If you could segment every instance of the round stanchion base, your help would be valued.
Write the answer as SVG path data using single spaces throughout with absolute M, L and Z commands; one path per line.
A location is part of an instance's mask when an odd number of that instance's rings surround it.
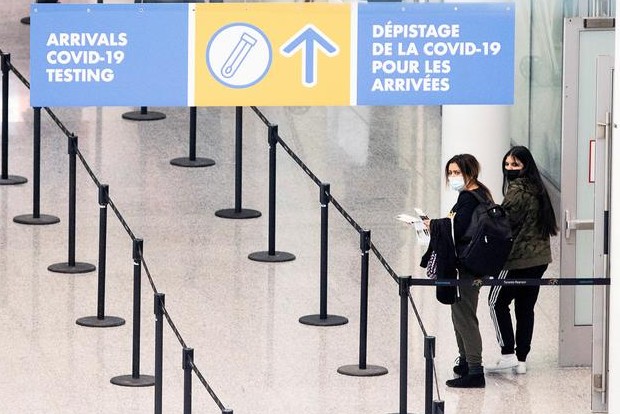
M 314 315 L 309 315 L 299 318 L 299 322 L 306 325 L 321 326 L 334 326 L 343 325 L 348 323 L 348 318 L 336 315 L 328 315 L 327 314 L 325 318 L 321 318 L 321 315 L 318 314 Z
M 216 216 L 221 218 L 236 219 L 244 219 L 257 218 L 261 216 L 261 212 L 256 210 L 250 209 L 243 209 L 237 210 L 233 208 L 231 209 L 225 209 L 217 210 L 215 213 Z
M 152 121 L 165 119 L 166 115 L 160 112 L 152 111 L 147 111 L 145 114 L 141 111 L 133 111 L 122 114 L 122 118 L 124 119 L 138 121 Z
M 20 19 L 20 21 L 21 23 L 26 25 L 30 25 L 30 16 L 27 16 Z
M 365 369 L 361 369 L 358 365 L 346 365 L 338 368 L 337 371 L 338 373 L 349 376 L 368 377 L 386 375 L 388 372 L 387 368 L 381 366 L 371 365 L 367 365 Z
M 154 386 L 155 382 L 155 377 L 150 375 L 139 375 L 137 378 L 131 375 L 124 375 L 122 376 L 113 377 L 110 382 L 115 385 L 129 387 L 141 387 Z
M 16 185 L 23 184 L 27 182 L 27 180 L 25 177 L 12 175 L 8 175 L 7 178 L 1 178 L 0 176 L 0 185 Z
M 35 225 L 46 225 L 59 223 L 61 221 L 58 217 L 50 215 L 40 214 L 39 217 L 36 217 L 32 214 L 24 214 L 26 215 L 21 215 L 13 217 L 13 221 L 20 224 Z
M 48 266 L 48 270 L 52 272 L 60 273 L 73 274 L 86 273 L 94 271 L 97 268 L 93 265 L 88 263 L 81 262 L 77 262 L 72 266 L 67 262 L 61 262 L 63 263 L 58 263 Z
M 188 157 L 181 157 L 170 160 L 170 164 L 177 166 L 194 168 L 201 167 L 207 167 L 215 165 L 215 161 L 211 159 L 207 158 L 198 157 L 194 160 L 192 160 Z
M 295 256 L 292 254 L 287 252 L 275 251 L 273 255 L 266 251 L 259 252 L 255 252 L 248 255 L 248 257 L 250 260 L 262 262 L 283 262 L 295 260 Z
M 109 316 L 105 316 L 102 318 L 95 316 L 90 316 L 77 319 L 76 324 L 81 326 L 88 327 L 95 327 L 100 328 L 121 326 L 125 324 L 125 320 L 119 317 Z

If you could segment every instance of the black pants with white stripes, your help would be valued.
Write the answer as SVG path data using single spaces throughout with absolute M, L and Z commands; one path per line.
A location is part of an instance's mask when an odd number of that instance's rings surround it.
M 489 305 L 491 318 L 494 324 L 498 343 L 500 345 L 502 354 L 511 354 L 516 353 L 518 361 L 525 361 L 530 350 L 534 324 L 534 309 L 539 293 L 540 286 L 492 286 L 489 295 Z M 500 272 L 498 279 L 541 279 L 548 266 L 547 264 L 539 266 L 521 269 L 505 270 Z M 513 329 L 509 306 L 514 301 L 516 328 L 516 334 Z

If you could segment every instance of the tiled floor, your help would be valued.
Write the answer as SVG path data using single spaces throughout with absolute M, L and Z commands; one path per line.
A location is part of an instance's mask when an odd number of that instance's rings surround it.
M 131 108 L 53 108 L 68 130 L 78 135 L 81 153 L 99 181 L 110 186 L 111 199 L 135 236 L 144 240 L 144 258 L 157 290 L 166 295 L 166 309 L 186 345 L 195 349 L 195 363 L 224 406 L 239 414 L 389 413 L 399 411 L 399 287 L 371 253 L 367 363 L 387 367 L 389 374 L 372 378 L 345 377 L 336 371 L 340 366 L 358 363 L 360 299 L 360 256 L 358 231 L 331 205 L 329 209 L 328 313 L 347 317 L 350 323 L 335 327 L 314 327 L 298 323 L 300 316 L 319 313 L 320 237 L 319 188 L 279 146 L 276 249 L 295 254 L 296 260 L 284 263 L 264 263 L 248 260 L 248 254 L 268 249 L 268 150 L 266 129 L 252 110 L 244 109 L 243 206 L 262 211 L 260 219 L 226 220 L 213 215 L 218 209 L 234 207 L 234 108 L 198 108 L 198 155 L 215 159 L 215 167 L 187 169 L 170 165 L 170 159 L 188 155 L 189 110 L 185 108 L 152 108 L 168 115 L 164 121 L 134 123 L 120 117 Z M 108 213 L 105 314 L 127 319 L 125 326 L 102 329 L 77 326 L 76 319 L 97 313 L 97 272 L 78 275 L 51 273 L 48 265 L 68 261 L 68 158 L 66 137 L 45 113 L 42 120 L 41 213 L 59 216 L 61 223 L 47 226 L 30 226 L 13 223 L 14 216 L 32 213 L 32 116 L 27 89 L 11 74 L 9 111 L 10 173 L 29 178 L 27 184 L 0 188 L 0 413 L 152 413 L 154 389 L 112 386 L 110 378 L 132 373 L 132 238 L 109 208 Z M 281 137 L 321 181 L 331 183 L 331 194 L 360 227 L 371 230 L 373 243 L 397 274 L 424 277 L 418 265 L 422 250 L 410 229 L 393 217 L 423 205 L 433 217 L 440 214 L 439 108 L 405 107 L 311 108 L 261 108 L 271 122 L 278 124 Z M 537 325 L 527 375 L 489 374 L 484 390 L 455 390 L 444 387 L 457 352 L 447 307 L 435 301 L 433 287 L 411 289 L 427 333 L 436 337 L 438 390 L 448 413 L 554 413 L 573 414 L 589 412 L 589 369 L 558 369 L 558 291 L 543 287 L 537 310 Z M 98 264 L 99 211 L 96 185 L 78 160 L 76 261 Z M 11 54 L 12 64 L 28 77 L 29 28 L 18 21 L 27 14 L 27 1 L 7 0 L 0 5 L 0 50 Z M 182 346 L 166 321 L 164 325 L 163 413 L 183 410 Z M 408 412 L 423 413 L 423 335 L 410 308 Z M 154 375 L 154 341 L 153 290 L 143 270 L 140 373 Z M 482 290 L 479 316 L 483 333 L 485 362 L 499 355 L 487 310 L 486 287 Z M 216 413 L 221 411 L 194 374 L 193 407 L 194 413 Z

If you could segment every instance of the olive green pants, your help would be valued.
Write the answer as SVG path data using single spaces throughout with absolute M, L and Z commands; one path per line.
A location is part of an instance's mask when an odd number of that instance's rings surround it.
M 470 368 L 475 367 L 481 367 L 482 363 L 482 343 L 477 315 L 476 316 L 480 286 L 467 286 L 459 286 L 461 300 L 451 305 L 451 314 L 459 352 L 459 356 L 465 358 Z

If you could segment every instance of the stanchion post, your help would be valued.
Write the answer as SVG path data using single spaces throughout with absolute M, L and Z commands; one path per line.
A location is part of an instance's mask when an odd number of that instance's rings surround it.
M 182 167 L 206 167 L 215 165 L 215 161 L 208 158 L 196 158 L 196 146 L 197 124 L 197 108 L 193 105 L 190 109 L 189 145 L 189 157 L 183 157 L 172 159 L 169 164 Z
M 344 317 L 336 315 L 327 315 L 327 308 L 328 278 L 328 218 L 330 195 L 330 183 L 321 183 L 320 188 L 321 221 L 320 260 L 320 313 L 317 315 L 310 315 L 304 316 L 299 319 L 300 323 L 308 325 L 321 326 L 334 326 L 346 324 L 349 320 Z
M 33 184 L 33 211 L 32 215 L 29 214 L 21 215 L 14 217 L 13 221 L 20 224 L 39 225 L 55 224 L 61 220 L 58 217 L 50 215 L 40 215 L 40 175 L 41 153 L 41 107 L 33 107 L 33 176 L 32 180 Z
M 215 212 L 215 215 L 222 218 L 239 219 L 243 219 L 256 218 L 261 216 L 261 212 L 251 209 L 242 209 L 242 153 L 243 121 L 243 108 L 237 105 L 235 112 L 235 204 L 234 209 L 222 209 Z
M 277 180 L 276 169 L 277 165 L 276 163 L 277 157 L 276 157 L 278 130 L 278 125 L 269 125 L 268 130 L 269 158 L 269 184 L 268 207 L 269 211 L 268 224 L 268 255 L 275 256 L 276 236 L 276 188 Z
M 196 146 L 197 124 L 197 108 L 193 105 L 190 109 L 190 121 L 189 144 L 189 161 L 196 161 Z
M 345 375 L 356 376 L 378 376 L 388 374 L 387 368 L 381 366 L 371 365 L 367 365 L 367 345 L 368 305 L 369 253 L 371 245 L 371 230 L 361 230 L 360 235 L 361 265 L 360 309 L 360 330 L 359 353 L 359 361 L 358 365 L 346 365 L 338 368 L 337 372 Z
M 163 310 L 165 306 L 165 295 L 162 293 L 154 293 L 154 311 L 156 320 L 155 323 L 155 379 L 154 414 L 162 414 L 162 410 L 163 392 L 162 388 L 163 382 L 163 322 L 164 314 Z
M 36 106 L 33 110 L 33 218 L 37 219 L 40 218 L 40 153 L 41 113 L 41 108 Z
M 0 67 L 2 74 L 2 121 L 1 141 L 2 151 L 1 164 L 0 185 L 11 185 L 22 184 L 28 181 L 26 178 L 19 176 L 10 176 L 8 172 L 9 144 L 8 130 L 9 120 L 9 83 L 10 61 L 10 54 L 0 53 L 0 58 L 1 60 Z
M 268 234 L 268 251 L 257 252 L 249 254 L 248 258 L 255 261 L 268 262 L 282 262 L 294 260 L 296 256 L 287 252 L 276 251 L 275 247 L 276 217 L 276 148 L 278 140 L 278 125 L 269 124 L 268 129 L 269 157 L 269 201 Z
M 95 266 L 91 264 L 82 262 L 76 262 L 75 257 L 76 241 L 76 177 L 77 173 L 76 166 L 76 162 L 78 146 L 78 137 L 72 134 L 68 138 L 69 170 L 69 201 L 68 224 L 68 261 L 63 263 L 58 263 L 48 266 L 48 270 L 53 272 L 73 274 L 90 272 L 95 270 Z
M 106 269 L 107 235 L 107 207 L 109 203 L 109 185 L 103 184 L 98 187 L 98 200 L 100 208 L 99 233 L 99 245 L 98 274 L 97 305 L 97 315 L 77 319 L 75 324 L 88 327 L 113 327 L 120 326 L 125 324 L 125 320 L 121 318 L 112 316 L 105 316 L 105 291 Z
M 133 260 L 133 314 L 132 359 L 132 374 L 114 377 L 111 379 L 111 383 L 121 386 L 138 387 L 154 385 L 155 381 L 153 376 L 140 374 L 140 350 L 141 308 L 141 260 L 143 252 L 143 240 L 137 238 L 133 240 L 132 252 Z
M 235 211 L 240 213 L 242 202 L 242 193 L 241 189 L 242 179 L 242 142 L 243 120 L 243 108 L 238 105 L 235 109 L 235 181 Z
M 135 239 L 133 242 L 132 254 L 133 262 L 133 279 L 134 283 L 133 290 L 133 340 L 132 345 L 132 376 L 137 379 L 140 375 L 140 352 L 141 330 L 141 260 L 143 249 L 143 239 Z
M 107 209 L 109 201 L 109 186 L 103 183 L 99 188 L 98 198 L 100 209 L 99 249 L 98 274 L 98 298 L 97 315 L 99 318 L 103 318 L 105 311 L 105 282 L 107 235 Z
M 424 339 L 425 374 L 425 414 L 433 414 L 433 368 L 434 364 L 433 361 L 435 354 L 435 337 L 426 335 Z
M 409 278 L 401 278 L 400 281 L 399 291 L 400 297 L 400 375 L 400 388 L 399 409 L 399 413 L 403 414 L 407 412 L 407 390 L 408 368 L 408 304 Z
M 192 408 L 192 371 L 194 356 L 194 352 L 193 348 L 183 348 L 183 352 L 182 367 L 184 371 L 184 395 L 183 414 L 191 414 Z
M 411 277 L 399 277 L 400 312 L 400 345 L 399 384 L 399 410 L 397 414 L 407 414 L 407 390 L 408 368 L 408 300 Z
M 321 221 L 320 234 L 320 317 L 323 319 L 327 318 L 327 305 L 328 283 L 328 223 L 330 187 L 330 183 L 321 183 L 320 190 Z

